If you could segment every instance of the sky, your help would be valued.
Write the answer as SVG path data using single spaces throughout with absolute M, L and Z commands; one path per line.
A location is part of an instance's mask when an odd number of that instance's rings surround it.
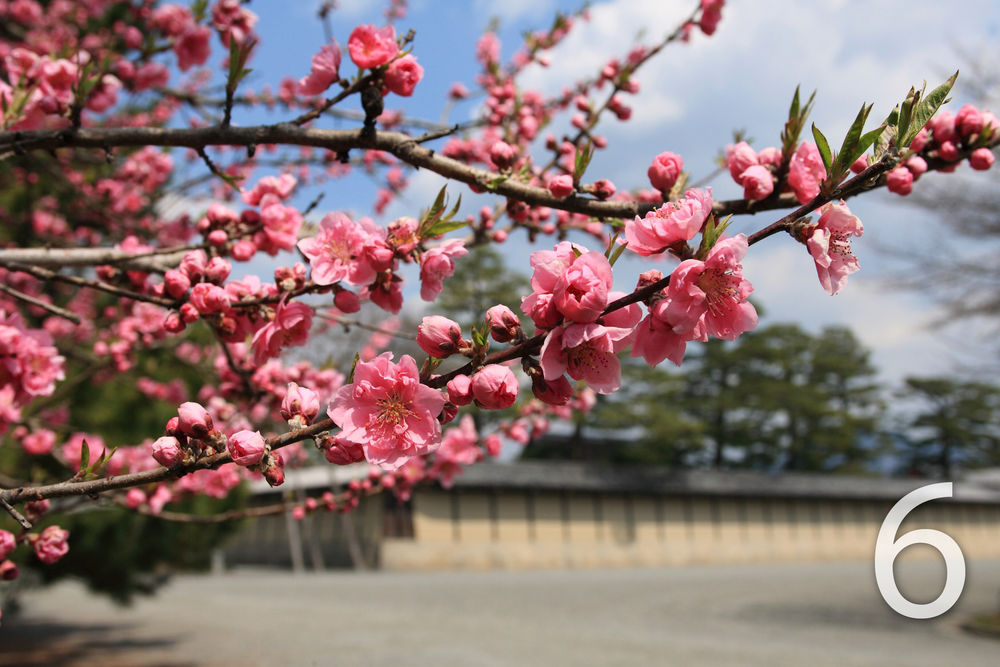
M 648 186 L 645 171 L 656 154 L 668 150 L 682 155 L 694 182 L 713 170 L 713 160 L 732 139 L 733 130 L 743 130 L 757 149 L 776 144 L 795 87 L 817 92 L 812 120 L 836 146 L 863 102 L 874 102 L 871 127 L 902 99 L 909 87 L 927 80 L 931 88 L 974 59 L 995 60 L 1000 19 L 1000 5 L 990 0 L 968 0 L 961 9 L 935 0 L 825 1 L 727 1 L 720 26 L 712 38 L 696 33 L 688 44 L 671 45 L 639 71 L 640 94 L 627 101 L 634 113 L 630 121 L 605 120 L 598 130 L 609 139 L 609 148 L 596 154 L 587 179 L 610 178 L 621 189 Z M 986 335 L 963 328 L 930 329 L 937 308 L 927 296 L 888 289 L 885 277 L 895 261 L 880 248 L 932 245 L 940 231 L 932 217 L 890 193 L 876 191 L 848 203 L 865 224 L 865 235 L 853 244 L 862 268 L 839 295 L 830 298 L 820 287 L 806 249 L 782 234 L 753 247 L 744 262 L 744 273 L 755 286 L 754 298 L 767 310 L 762 323 L 793 321 L 812 331 L 834 324 L 849 326 L 872 353 L 883 379 L 894 384 L 905 376 L 948 373 L 987 352 Z M 412 99 L 391 98 L 389 108 L 402 108 L 410 116 L 438 119 L 450 84 L 460 80 L 472 88 L 477 65 L 472 58 L 479 33 L 496 17 L 506 59 L 516 50 L 522 30 L 549 26 L 555 10 L 572 11 L 579 5 L 555 0 L 440 2 L 414 0 L 397 30 L 415 29 L 414 53 L 426 72 Z M 531 66 L 521 81 L 525 87 L 552 91 L 594 74 L 608 59 L 626 54 L 637 35 L 646 45 L 658 40 L 695 6 L 692 1 L 618 0 L 590 3 L 590 21 L 580 23 L 552 53 L 550 67 Z M 315 14 L 318 2 L 298 0 L 291 2 L 253 2 L 262 41 L 249 85 L 276 87 L 282 77 L 307 75 L 311 57 L 325 43 L 324 31 Z M 353 178 L 327 184 L 321 209 L 369 214 L 376 186 L 368 180 Z M 384 1 L 340 0 L 331 16 L 334 36 L 344 47 L 354 26 L 363 23 L 383 24 Z M 415 216 L 432 201 L 444 179 L 423 171 L 412 176 L 409 189 L 388 209 L 381 223 L 402 215 Z M 526 272 L 525 253 L 551 247 L 547 239 L 534 248 L 518 237 L 506 244 L 511 266 Z M 781 211 L 737 218 L 732 231 L 750 233 L 780 217 Z M 645 265 L 626 259 L 616 286 L 628 290 Z M 725 175 L 712 182 L 717 200 L 740 196 L 739 188 Z M 476 117 L 478 103 L 473 100 L 458 104 L 447 120 L 457 122 Z M 464 211 L 474 212 L 489 199 L 473 197 L 465 186 L 451 188 L 463 196 Z M 955 110 L 968 99 L 960 77 L 949 108 Z M 568 113 L 546 129 L 560 134 L 568 128 Z M 245 113 L 234 121 L 249 125 L 262 119 Z M 346 127 L 343 121 L 324 119 L 318 127 Z M 345 55 L 342 74 L 354 68 Z M 958 175 L 972 177 L 966 165 Z

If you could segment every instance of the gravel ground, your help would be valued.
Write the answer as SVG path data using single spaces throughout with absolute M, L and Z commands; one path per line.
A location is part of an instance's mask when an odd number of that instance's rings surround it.
M 971 614 L 997 609 L 1000 592 L 1000 561 L 970 561 L 965 591 L 957 606 L 939 619 L 918 622 L 895 615 L 878 596 L 870 563 L 827 563 L 584 571 L 445 573 L 330 573 L 297 575 L 267 571 L 241 571 L 218 576 L 178 576 L 155 597 L 123 609 L 91 595 L 75 582 L 25 594 L 23 613 L 0 627 L 0 664 L 125 665 L 597 665 L 908 665 L 1000 665 L 1000 641 L 965 634 L 958 625 Z M 897 564 L 901 590 L 915 601 L 928 601 L 938 595 L 944 568 L 932 561 Z

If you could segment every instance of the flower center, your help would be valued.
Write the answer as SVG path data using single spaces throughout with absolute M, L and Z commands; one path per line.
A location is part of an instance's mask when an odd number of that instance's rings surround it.
M 395 393 L 383 398 L 376 400 L 377 413 L 374 417 L 375 424 L 382 427 L 389 426 L 395 426 L 405 421 L 407 417 L 416 414 L 411 408 L 409 402 L 404 400 Z
M 740 277 L 732 270 L 715 269 L 705 269 L 697 283 L 698 287 L 705 293 L 708 311 L 713 315 L 719 315 L 731 309 L 740 299 L 739 295 Z
M 829 247 L 831 253 L 844 256 L 851 255 L 851 245 L 848 234 L 832 234 L 831 237 Z

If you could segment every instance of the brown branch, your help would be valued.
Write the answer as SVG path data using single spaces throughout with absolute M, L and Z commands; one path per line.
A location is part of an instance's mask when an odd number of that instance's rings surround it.
M 32 529 L 32 524 L 22 515 L 6 500 L 0 497 L 0 504 L 14 519 L 26 531 Z
M 141 253 L 132 253 L 112 248 L 0 248 L 0 262 L 16 262 L 43 267 L 85 267 L 109 264 L 128 270 L 163 273 L 165 266 L 177 265 L 188 250 L 195 249 L 204 246 L 192 246 L 181 248 L 171 248 Z M 161 262 L 151 261 L 157 257 Z
M 0 251 L 0 266 L 12 271 L 25 273 L 41 280 L 51 280 L 102 291 L 134 300 L 148 302 L 164 307 L 174 307 L 176 302 L 167 298 L 143 294 L 98 281 L 59 273 L 37 266 L 32 266 L 12 261 L 7 261 L 3 256 L 3 251 Z
M 204 457 L 193 462 L 174 465 L 169 468 L 163 467 L 141 472 L 114 476 L 93 480 L 72 480 L 46 485 L 13 488 L 0 491 L 0 501 L 11 504 L 53 498 L 88 495 L 92 496 L 109 491 L 124 489 L 178 478 L 198 470 L 216 468 L 233 460 L 227 451 Z M 293 430 L 266 440 L 272 450 L 279 449 L 290 444 L 314 437 L 318 434 L 336 427 L 332 420 L 326 419 L 304 428 Z
M 0 291 L 6 293 L 16 299 L 41 308 L 49 312 L 54 315 L 61 317 L 70 321 L 77 325 L 81 324 L 80 318 L 74 313 L 21 292 L 4 284 L 0 284 Z

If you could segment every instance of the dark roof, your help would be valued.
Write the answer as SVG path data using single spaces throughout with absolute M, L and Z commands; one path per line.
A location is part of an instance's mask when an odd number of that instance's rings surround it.
M 898 500 L 912 490 L 939 480 L 917 479 L 894 479 L 811 473 L 792 473 L 772 474 L 742 471 L 677 470 L 644 466 L 627 466 L 573 462 L 535 461 L 522 461 L 513 463 L 487 463 L 470 466 L 454 480 L 455 489 L 532 489 L 540 491 L 596 491 L 664 495 L 705 495 L 739 497 L 828 498 L 849 499 Z M 977 480 L 957 480 L 953 487 L 954 499 L 963 502 L 1000 504 L 1000 488 Z

